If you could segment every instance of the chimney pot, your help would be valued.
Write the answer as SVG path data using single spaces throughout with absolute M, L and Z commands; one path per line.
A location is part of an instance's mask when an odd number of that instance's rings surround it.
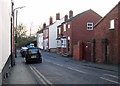
M 65 21 L 69 20 L 68 19 L 68 15 L 66 13 L 65 18 L 64 22 Z
M 57 13 L 56 16 L 56 20 L 60 20 L 60 13 Z
M 50 26 L 53 22 L 53 19 L 50 15 L 50 19 L 49 24 Z
M 43 26 L 43 28 L 46 28 L 46 23 L 44 23 Z
M 69 12 L 69 18 L 73 17 L 73 11 L 71 9 Z

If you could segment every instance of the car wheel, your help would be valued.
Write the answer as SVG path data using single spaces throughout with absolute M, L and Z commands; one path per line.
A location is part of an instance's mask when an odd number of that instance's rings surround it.
M 26 59 L 26 64 L 28 64 L 29 63 Z
M 42 60 L 38 61 L 41 63 L 42 63 Z

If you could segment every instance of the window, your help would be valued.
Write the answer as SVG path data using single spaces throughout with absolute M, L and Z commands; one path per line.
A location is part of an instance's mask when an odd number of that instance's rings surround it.
M 64 24 L 64 31 L 66 31 L 66 24 Z
M 57 40 L 57 47 L 61 47 L 61 40 Z
M 70 24 L 68 24 L 68 28 L 70 28 Z
M 66 39 L 62 39 L 61 42 L 63 48 L 66 48 Z
M 29 54 L 37 54 L 38 50 L 39 49 L 33 49 L 35 48 L 31 49 L 28 50 Z
M 93 30 L 93 23 L 87 23 L 87 30 Z
M 114 20 L 110 20 L 110 29 L 114 29 Z
M 59 28 L 59 35 L 61 32 L 61 28 Z

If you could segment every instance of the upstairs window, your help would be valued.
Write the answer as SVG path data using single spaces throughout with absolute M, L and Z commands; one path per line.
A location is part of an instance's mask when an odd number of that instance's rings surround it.
M 87 23 L 87 30 L 93 30 L 93 23 Z
M 70 28 L 70 24 L 68 24 L 68 28 Z
M 110 29 L 114 29 L 114 19 L 112 20 L 110 20 Z
M 66 31 L 66 24 L 64 24 L 64 31 Z
M 59 28 L 59 35 L 61 32 L 61 28 Z

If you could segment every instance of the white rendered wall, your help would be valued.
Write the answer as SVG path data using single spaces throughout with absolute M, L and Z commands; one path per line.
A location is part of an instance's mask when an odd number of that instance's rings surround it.
M 0 72 L 1 74 L 2 66 L 2 41 L 1 43 L 2 37 L 2 13 L 1 15 L 2 9 L 2 0 L 0 0 Z
M 0 0 L 0 73 L 5 65 L 6 61 L 7 61 L 9 56 L 10 56 L 11 52 L 11 0 Z
M 37 33 L 37 47 L 43 49 L 43 33 Z
M 60 19 L 62 20 L 57 20 L 53 25 L 49 26 L 49 49 L 52 48 L 56 48 L 57 46 L 57 39 L 56 41 L 57 35 L 57 26 L 58 26 L 62 23 L 64 22 L 64 18 Z
M 48 46 L 48 39 L 45 39 L 44 42 L 44 49 L 47 50 Z

